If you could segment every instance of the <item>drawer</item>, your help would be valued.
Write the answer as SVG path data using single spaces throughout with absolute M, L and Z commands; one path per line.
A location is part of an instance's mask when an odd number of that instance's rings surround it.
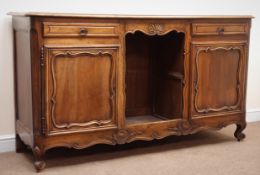
M 243 34 L 247 34 L 249 29 L 248 24 L 246 23 L 208 23 L 194 23 L 196 24 L 192 24 L 192 34 L 195 35 L 226 35 Z
M 44 37 L 117 37 L 119 32 L 118 27 L 119 29 L 119 24 L 115 23 L 66 23 L 48 22 L 44 22 L 43 25 L 43 33 Z

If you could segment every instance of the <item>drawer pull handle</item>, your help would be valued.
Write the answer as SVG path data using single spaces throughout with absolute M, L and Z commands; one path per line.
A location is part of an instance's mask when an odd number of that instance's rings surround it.
M 222 35 L 224 32 L 225 31 L 224 28 L 218 28 L 218 33 Z
M 80 28 L 79 34 L 81 35 L 79 36 L 86 36 L 88 32 L 89 31 L 85 28 Z

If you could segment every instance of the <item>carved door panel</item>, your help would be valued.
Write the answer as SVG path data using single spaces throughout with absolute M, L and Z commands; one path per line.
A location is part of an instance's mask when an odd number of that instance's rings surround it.
M 44 50 L 45 65 L 42 72 L 42 79 L 44 84 L 43 95 L 43 100 L 42 107 L 45 114 L 43 122 L 44 126 L 43 133 L 48 135 L 55 134 L 60 134 L 69 131 L 75 131 L 75 132 L 92 130 L 106 128 L 117 128 L 116 105 L 116 65 L 118 53 L 118 47 L 102 48 L 63 48 L 45 47 Z
M 245 50 L 245 43 L 235 43 L 231 44 L 225 43 L 220 44 L 204 43 L 192 43 L 192 73 L 191 100 L 191 111 L 193 117 L 206 115 L 219 115 L 224 114 L 244 111 L 244 104 L 242 104 L 244 96 L 245 80 L 245 67 L 246 63 Z

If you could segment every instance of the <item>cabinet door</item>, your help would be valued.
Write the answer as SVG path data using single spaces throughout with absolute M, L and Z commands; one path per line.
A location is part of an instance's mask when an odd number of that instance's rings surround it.
M 244 111 L 244 99 L 246 58 L 245 53 L 245 43 L 221 43 L 217 44 L 207 43 L 192 43 L 192 82 L 191 90 L 192 98 L 191 96 L 192 115 L 193 117 L 205 115 L 221 115 L 221 113 L 225 114 L 235 112 L 240 112 Z
M 117 126 L 116 107 L 116 65 L 118 54 L 118 50 L 116 47 L 106 48 L 63 48 L 46 47 L 44 50 L 46 61 L 46 65 L 43 72 L 42 77 L 45 84 L 43 91 L 47 94 L 43 94 L 45 101 L 43 106 L 46 116 L 46 125 L 45 131 L 48 135 L 67 132 L 70 131 L 85 131 L 106 128 L 114 128 Z

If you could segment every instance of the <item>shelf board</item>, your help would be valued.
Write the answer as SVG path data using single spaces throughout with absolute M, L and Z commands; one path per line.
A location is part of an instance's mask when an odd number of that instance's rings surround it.
M 134 124 L 145 123 L 149 123 L 161 121 L 167 120 L 166 119 L 159 117 L 151 115 L 142 115 L 140 116 L 136 116 L 126 117 L 126 124 L 129 125 Z

